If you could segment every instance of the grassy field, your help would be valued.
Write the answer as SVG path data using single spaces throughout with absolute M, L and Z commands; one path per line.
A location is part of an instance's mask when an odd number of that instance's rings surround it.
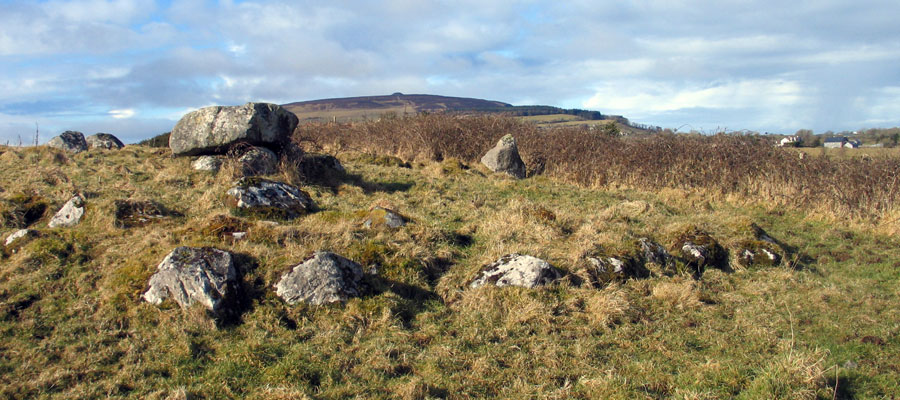
M 859 158 L 896 158 L 900 157 L 900 147 L 894 148 L 859 148 L 855 149 L 839 148 L 836 149 L 832 148 L 817 147 L 819 148 L 796 148 L 795 151 L 801 152 L 809 156 L 821 156 L 830 157 L 838 159 Z
M 395 166 L 353 144 L 336 151 L 348 174 L 334 181 L 303 185 L 321 209 L 301 219 L 274 225 L 247 218 L 248 238 L 234 243 L 214 234 L 220 216 L 230 214 L 221 197 L 235 178 L 231 163 L 216 175 L 190 169 L 191 158 L 172 158 L 168 150 L 131 146 L 119 151 L 91 151 L 71 156 L 50 148 L 0 148 L 0 212 L 43 203 L 47 209 L 26 223 L 42 235 L 0 259 L 0 398 L 404 398 L 685 398 L 875 399 L 900 397 L 900 259 L 890 222 L 819 213 L 813 208 L 780 206 L 751 197 L 683 186 L 642 189 L 637 185 L 584 185 L 548 166 L 548 173 L 518 181 L 491 174 L 476 163 L 450 157 L 446 147 L 441 162 L 426 157 L 412 158 L 412 169 Z M 700 276 L 677 275 L 615 282 L 598 289 L 568 281 L 536 290 L 512 288 L 466 288 L 482 266 L 511 251 L 537 256 L 568 272 L 578 272 L 585 255 L 599 248 L 614 253 L 639 237 L 650 237 L 670 248 L 686 226 L 704 229 L 728 249 L 745 238 L 752 222 L 786 245 L 788 256 L 783 264 L 761 269 L 708 270 Z M 200 309 L 183 310 L 169 303 L 160 308 L 139 300 L 148 279 L 167 252 L 180 245 L 218 247 L 240 254 L 247 304 L 238 321 L 217 322 Z M 324 307 L 287 306 L 270 289 L 283 271 L 319 249 L 335 251 L 372 269 L 365 297 Z M 141 228 L 113 228 L 113 201 L 120 199 L 154 200 L 185 215 Z M 75 228 L 46 229 L 50 215 L 76 191 L 86 196 L 86 218 Z M 374 204 L 392 208 L 414 221 L 398 230 L 364 229 L 361 216 Z M 17 221 L 5 214 L 2 238 L 15 230 Z M 297 183 L 297 176 L 288 170 L 272 178 Z

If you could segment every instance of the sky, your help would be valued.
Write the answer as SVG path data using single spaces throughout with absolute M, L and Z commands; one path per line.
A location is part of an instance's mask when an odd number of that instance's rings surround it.
M 721 0 L 716 2 L 679 0 L 592 1 L 418 0 L 355 1 L 119 0 L 34 1 L 0 0 L 0 143 L 32 142 L 37 129 L 41 143 L 65 130 L 113 133 L 129 144 L 170 130 L 185 112 L 211 105 L 235 105 L 253 101 L 284 103 L 325 98 L 390 94 L 395 92 L 481 98 L 519 105 L 535 104 L 595 110 L 624 116 L 636 123 L 703 132 L 751 130 L 761 132 L 792 133 L 801 128 L 822 132 L 900 126 L 900 2 L 873 0 L 796 2 L 779 0 Z

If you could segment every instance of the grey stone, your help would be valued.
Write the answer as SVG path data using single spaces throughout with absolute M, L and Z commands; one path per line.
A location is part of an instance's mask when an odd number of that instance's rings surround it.
M 481 163 L 488 167 L 491 171 L 505 173 L 518 179 L 526 178 L 526 167 L 519 155 L 515 139 L 512 135 L 507 134 L 498 141 L 497 145 L 486 153 L 481 159 Z
M 171 299 L 184 309 L 198 302 L 211 311 L 220 312 L 224 304 L 237 288 L 238 276 L 231 253 L 210 247 L 199 248 L 185 247 L 176 247 L 158 266 L 157 271 L 149 280 L 149 288 L 143 295 L 144 300 L 152 304 L 159 305 L 166 299 Z
M 278 159 L 275 153 L 268 149 L 263 147 L 253 147 L 244 153 L 238 160 L 242 176 L 268 175 L 273 174 L 277 171 Z
M 234 187 L 227 191 L 229 205 L 239 212 L 266 217 L 273 217 L 285 219 L 293 219 L 312 211 L 314 204 L 310 196 L 305 192 L 293 186 L 284 183 L 272 181 L 257 177 L 245 177 L 236 182 Z
M 370 228 L 382 226 L 390 228 L 398 228 L 406 225 L 407 221 L 404 217 L 392 210 L 378 206 L 374 206 L 370 211 L 366 219 L 363 224 L 366 228 Z
M 547 262 L 536 257 L 514 253 L 503 256 L 495 262 L 482 268 L 480 275 L 469 284 L 470 288 L 477 288 L 488 284 L 492 284 L 499 287 L 512 286 L 531 288 L 548 284 L 562 277 L 561 272 Z
M 194 170 L 214 172 L 217 172 L 221 166 L 222 162 L 220 159 L 214 156 L 205 156 L 200 156 L 190 164 Z
M 669 267 L 673 265 L 674 259 L 666 249 L 665 247 L 647 238 L 642 238 L 637 242 L 639 242 L 641 257 L 645 263 L 653 263 L 663 267 Z
M 650 271 L 644 267 L 643 262 L 627 257 L 587 257 L 588 263 L 593 270 L 590 272 L 596 277 L 599 282 L 608 282 L 612 280 L 622 280 L 628 278 L 646 278 L 650 276 Z
M 675 247 L 684 261 L 698 273 L 702 273 L 706 267 L 728 268 L 725 249 L 712 237 L 707 233 L 695 228 L 691 228 L 681 234 L 679 238 L 676 242 Z
M 70 152 L 77 153 L 87 150 L 88 146 L 83 134 L 81 132 L 73 131 L 66 131 L 57 136 L 52 138 L 46 143 L 49 146 Z
M 38 237 L 39 232 L 35 230 L 29 229 L 20 229 L 7 236 L 4 243 L 7 248 L 11 247 L 15 244 L 16 245 L 22 244 L 30 238 Z
M 263 103 L 248 103 L 242 106 L 217 106 L 203 108 L 189 113 L 182 117 L 174 128 L 169 139 L 169 146 L 175 156 L 186 155 L 221 154 L 227 151 L 229 146 L 241 142 L 253 145 L 267 145 L 278 149 L 289 143 L 289 139 L 298 123 L 298 119 L 294 114 L 275 104 Z
M 116 149 L 120 149 L 125 146 L 117 137 L 111 134 L 105 133 L 96 133 L 85 138 L 87 144 L 89 148 Z
M 314 305 L 319 305 L 336 302 L 342 302 L 360 295 L 360 282 L 363 275 L 362 268 L 356 263 L 334 253 L 321 251 L 316 253 L 310 258 L 295 266 L 285 273 L 274 287 L 277 295 L 291 305 L 302 302 Z
M 50 228 L 63 227 L 71 227 L 77 225 L 83 216 L 85 211 L 83 198 L 79 195 L 75 195 L 68 201 L 64 205 L 52 218 L 48 225 Z

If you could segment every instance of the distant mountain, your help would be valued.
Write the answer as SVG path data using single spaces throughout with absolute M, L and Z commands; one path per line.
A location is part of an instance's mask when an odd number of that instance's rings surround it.
M 471 98 L 441 96 L 435 95 L 395 93 L 391 95 L 324 99 L 291 103 L 282 105 L 287 109 L 293 112 L 302 120 L 328 120 L 335 119 L 344 121 L 371 118 L 376 118 L 385 113 L 410 114 L 424 112 L 457 111 L 501 110 L 514 106 L 502 102 Z
M 559 107 L 539 105 L 515 106 L 504 102 L 480 99 L 422 94 L 411 94 L 395 93 L 390 95 L 336 98 L 306 101 L 283 104 L 285 108 L 294 113 L 303 121 L 332 121 L 345 122 L 375 119 L 387 114 L 403 115 L 430 112 L 495 113 L 522 118 L 545 126 L 562 124 L 569 125 L 594 125 L 612 120 L 630 132 L 644 131 L 649 132 L 659 128 L 633 124 L 622 116 L 602 114 L 598 111 L 575 109 L 564 109 Z

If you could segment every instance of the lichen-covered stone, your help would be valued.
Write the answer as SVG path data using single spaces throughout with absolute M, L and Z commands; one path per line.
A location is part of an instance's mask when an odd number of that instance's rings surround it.
M 654 264 L 660 267 L 664 270 L 668 270 L 674 267 L 674 259 L 664 246 L 661 245 L 648 238 L 642 238 L 638 240 L 638 247 L 640 247 L 640 255 L 645 264 L 648 263 Z
M 314 204 L 309 194 L 293 186 L 283 183 L 255 177 L 245 177 L 236 182 L 234 187 L 227 191 L 228 203 L 240 214 L 248 214 L 266 218 L 294 219 L 313 210 Z
M 210 247 L 197 248 L 187 247 L 177 247 L 158 265 L 157 271 L 149 280 L 148 289 L 143 295 L 144 300 L 157 306 L 167 299 L 173 300 L 183 308 L 188 308 L 197 302 L 213 312 L 219 312 L 236 290 L 238 282 L 237 270 L 231 253 Z
M 84 138 L 89 148 L 114 149 L 120 149 L 125 146 L 117 137 L 111 134 L 107 133 L 97 133 Z
M 778 265 L 783 258 L 782 251 L 778 246 L 773 243 L 762 240 L 745 240 L 737 243 L 733 249 L 735 253 L 738 264 L 745 268 L 764 267 L 768 267 Z
M 186 155 L 219 154 L 225 153 L 231 145 L 238 143 L 247 143 L 252 145 L 272 147 L 278 149 L 287 144 L 298 122 L 297 116 L 277 104 L 262 103 L 248 103 L 242 106 L 218 106 L 202 108 L 187 114 L 181 118 L 171 133 L 168 145 L 176 156 Z
M 522 179 L 526 177 L 526 167 L 518 152 L 516 141 L 512 135 L 508 134 L 499 140 L 496 146 L 490 150 L 479 160 L 492 171 L 505 173 L 517 179 Z
M 50 228 L 63 227 L 71 227 L 77 225 L 83 216 L 85 211 L 83 198 L 79 195 L 75 195 L 68 201 L 64 205 L 52 218 L 48 225 Z
M 77 153 L 88 150 L 88 146 L 83 133 L 75 131 L 65 131 L 58 136 L 51 138 L 47 143 L 48 146 L 61 149 L 68 152 Z
M 480 274 L 469 284 L 470 288 L 476 288 L 490 284 L 500 287 L 507 286 L 514 286 L 532 288 L 548 284 L 562 277 L 561 272 L 544 260 L 531 256 L 513 253 L 503 256 L 495 262 L 483 267 Z
M 222 162 L 218 157 L 212 156 L 206 155 L 208 156 L 200 156 L 190 164 L 194 170 L 213 172 L 216 172 L 220 169 Z
M 695 227 L 689 227 L 680 234 L 676 240 L 675 247 L 688 266 L 692 268 L 698 273 L 702 273 L 706 267 L 710 267 L 723 268 L 727 267 L 727 257 L 724 248 L 711 236 L 707 233 Z
M 244 153 L 238 160 L 240 171 L 242 176 L 247 176 L 268 175 L 273 174 L 277 171 L 278 159 L 277 155 L 269 149 L 262 147 L 253 147 Z
M 302 302 L 313 305 L 321 305 L 336 302 L 342 302 L 354 297 L 358 297 L 361 293 L 360 284 L 363 275 L 362 268 L 356 263 L 339 255 L 329 252 L 319 251 L 310 258 L 295 266 L 281 277 L 274 287 L 278 296 L 291 305 Z

